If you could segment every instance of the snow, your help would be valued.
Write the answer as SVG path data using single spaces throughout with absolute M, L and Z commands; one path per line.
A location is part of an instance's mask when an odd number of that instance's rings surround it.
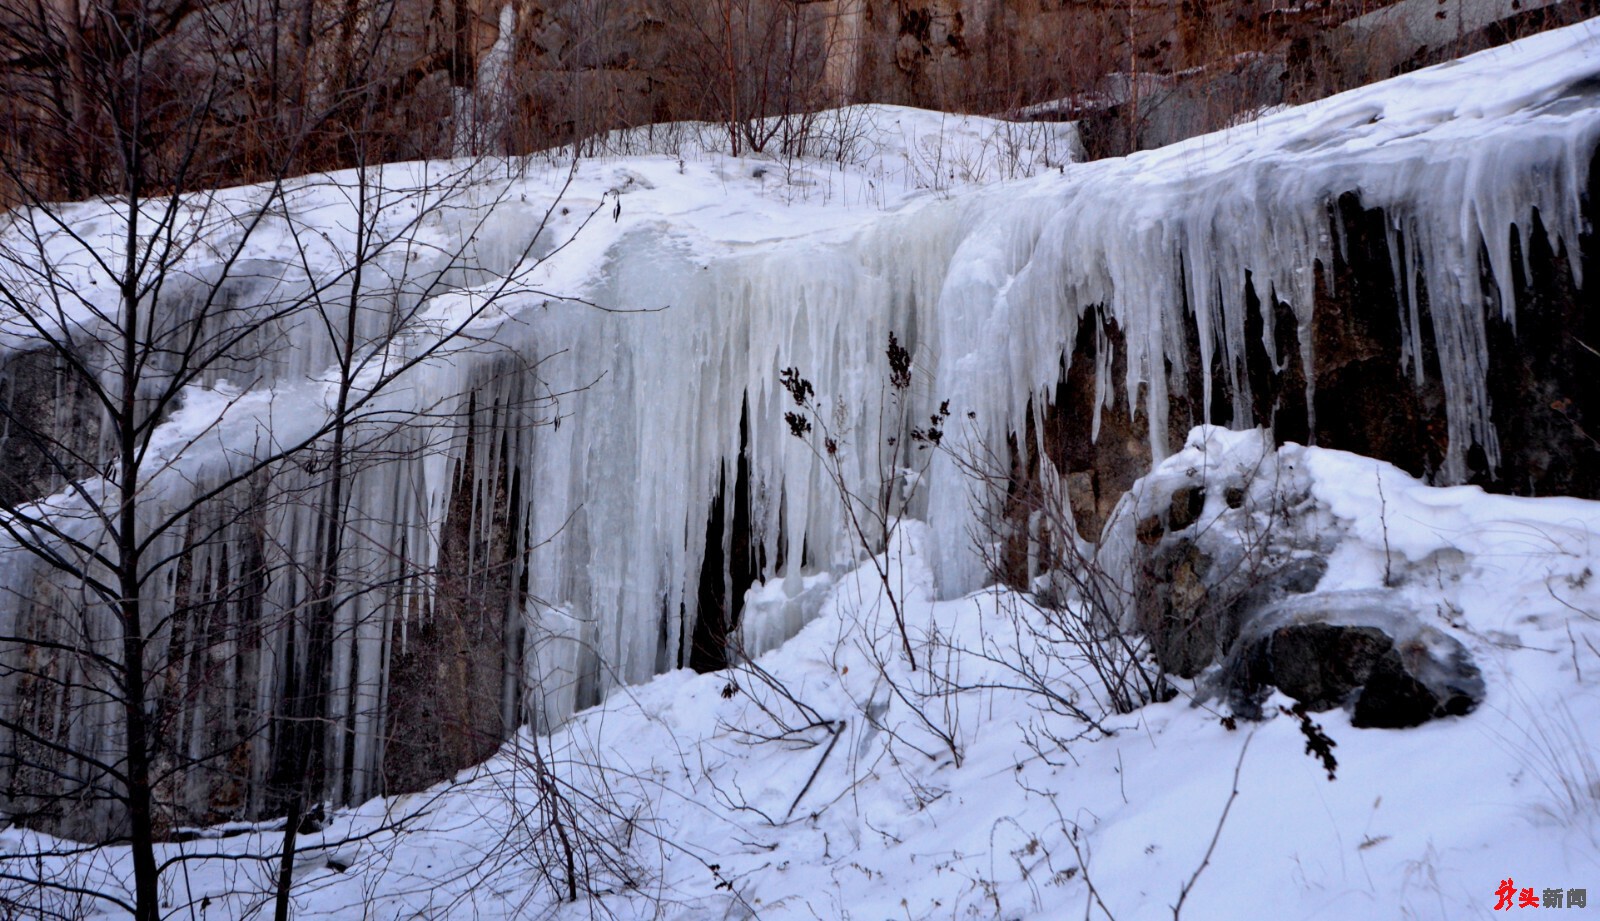
M 903 522 L 884 558 L 917 646 L 931 664 L 913 673 L 897 653 L 877 571 L 867 564 L 842 577 L 798 636 L 745 669 L 705 676 L 674 670 L 579 714 L 549 737 L 520 736 L 491 761 L 429 791 L 340 811 L 304 844 L 296 886 L 297 917 L 574 918 L 765 918 L 1102 917 L 1084 877 L 1116 918 L 1168 918 L 1228 809 L 1214 852 L 1184 902 L 1182 917 L 1460 919 L 1490 912 L 1501 879 L 1541 889 L 1593 888 L 1600 873 L 1600 779 L 1587 729 L 1600 719 L 1600 615 L 1592 535 L 1600 531 L 1600 502 L 1488 496 L 1474 489 L 1429 487 L 1376 460 L 1296 444 L 1262 454 L 1258 434 L 1200 429 L 1154 476 L 1182 476 L 1197 454 L 1233 460 L 1255 453 L 1260 477 L 1299 480 L 1340 540 L 1318 591 L 1361 592 L 1383 587 L 1385 554 L 1401 553 L 1397 591 L 1417 600 L 1425 625 L 1462 641 L 1485 672 L 1490 696 L 1475 713 L 1402 731 L 1353 729 L 1342 710 L 1315 717 L 1336 743 L 1337 779 L 1307 756 L 1296 720 L 1280 717 L 1228 730 L 1210 705 L 1192 705 L 1188 694 L 1086 727 L 1016 681 L 1014 630 L 1039 617 L 1025 597 L 997 590 L 936 602 L 925 525 Z M 541 816 L 529 766 L 535 746 L 581 805 L 582 827 L 628 842 L 628 882 L 597 866 L 594 895 L 564 904 L 537 864 L 555 857 L 526 838 Z M 246 863 L 197 858 L 178 895 L 210 899 L 208 917 L 244 917 L 265 876 Z M 162 849 L 272 853 L 275 830 L 235 827 L 231 836 Z M 1093 677 L 1083 667 L 1058 672 L 1056 692 L 1088 699 Z M 117 852 L 107 849 L 74 872 L 104 871 Z M 26 832 L 0 833 L 6 849 L 33 847 Z M 404 834 L 381 830 L 399 816 L 410 820 Z M 778 689 L 812 709 L 815 726 Z M 1380 476 L 1388 512 L 1375 500 Z
M 712 126 L 657 127 L 596 142 L 629 154 L 398 164 L 368 171 L 364 212 L 354 172 L 141 203 L 153 215 L 173 206 L 180 257 L 165 304 L 203 297 L 222 276 L 241 319 L 268 314 L 257 357 L 218 366 L 153 438 L 157 489 L 171 497 L 326 419 L 336 344 L 317 334 L 317 309 L 349 298 L 360 226 L 384 242 L 357 293 L 370 376 L 461 324 L 483 343 L 420 364 L 377 410 L 429 415 L 403 435 L 414 448 L 356 475 L 352 515 L 381 524 L 351 564 L 382 579 L 431 565 L 463 448 L 466 393 L 477 390 L 480 422 L 509 437 L 475 456 L 474 513 L 486 524 L 501 461 L 520 471 L 529 545 L 527 709 L 551 735 L 522 738 L 560 756 L 576 789 L 610 788 L 648 861 L 637 892 L 606 897 L 618 915 L 645 914 L 651 893 L 672 898 L 670 916 L 1048 916 L 1087 897 L 1069 841 L 1076 825 L 1097 886 L 1117 917 L 1162 916 L 1203 852 L 1246 737 L 1175 701 L 1112 720 L 1115 734 L 1047 755 L 1026 753 L 1041 714 L 1026 694 L 942 689 L 884 652 L 892 678 L 936 697 L 963 763 L 890 693 L 870 650 L 893 650 L 891 629 L 818 459 L 788 434 L 779 369 L 800 367 L 842 439 L 841 474 L 854 491 L 881 483 L 882 344 L 895 331 L 915 354 L 912 419 L 949 399 L 957 450 L 1024 430 L 1030 397 L 1054 386 L 1084 310 L 1099 303 L 1127 334 L 1126 377 L 1097 368 L 1097 388 L 1145 407 L 1153 455 L 1166 458 L 1167 359 L 1181 351 L 1186 311 L 1200 328 L 1201 368 L 1237 368 L 1245 349 L 1246 278 L 1263 302 L 1291 305 L 1308 365 L 1315 262 L 1334 256 L 1328 202 L 1347 191 L 1389 215 L 1395 277 L 1427 289 L 1447 405 L 1446 484 L 1462 480 L 1470 444 L 1498 456 L 1486 398 L 1487 314 L 1513 316 L 1510 227 L 1526 235 L 1534 211 L 1576 274 L 1584 181 L 1600 132 L 1591 86 L 1600 68 L 1600 25 L 1588 22 L 1127 159 L 1070 164 L 1071 126 L 1025 126 L 883 106 L 828 114 L 821 157 L 777 148 L 757 157 L 728 157 Z M 1325 587 L 1363 589 L 1406 566 L 1419 608 L 1437 612 L 1486 667 L 1491 702 L 1475 716 L 1402 734 L 1359 732 L 1329 715 L 1344 772 L 1329 786 L 1284 719 L 1255 729 L 1223 842 L 1184 910 L 1208 918 L 1245 903 L 1265 917 L 1404 912 L 1430 918 L 1479 911 L 1501 877 L 1580 887 L 1595 879 L 1594 763 L 1569 759 L 1564 728 L 1594 724 L 1591 664 L 1595 506 L 1576 500 L 1518 500 L 1422 486 L 1389 466 L 1307 447 L 1287 456 L 1343 535 Z M 307 870 L 306 907 L 345 918 L 376 898 L 375 917 L 425 912 L 487 917 L 558 908 L 504 849 L 517 828 L 516 747 L 452 786 L 343 813 L 328 838 L 425 807 L 416 831 L 351 847 L 361 873 Z M 678 665 L 693 623 L 705 520 L 724 465 L 737 456 L 748 401 L 754 536 L 768 556 L 805 545 L 755 591 L 747 633 L 763 664 L 844 734 L 789 819 L 783 817 L 827 746 L 814 726 L 792 744 L 750 742 L 763 725 L 748 682 L 724 700 L 725 676 L 655 675 Z M 0 250 L 38 255 L 0 265 L 7 282 L 35 296 L 0 308 L 0 347 L 26 350 L 46 331 L 93 346 L 117 310 L 109 279 L 123 252 L 116 201 L 9 214 Z M 935 460 L 908 511 L 918 519 L 889 550 L 915 629 L 971 651 L 1003 640 L 1019 597 L 977 593 L 985 574 L 969 543 L 970 492 L 953 463 Z M 337 626 L 333 757 L 356 765 L 334 798 L 361 801 L 377 789 L 390 628 L 424 612 L 366 597 Z M 198 866 L 190 885 L 241 912 L 254 865 Z M 309 552 L 312 510 L 300 506 L 272 525 L 286 557 Z M 493 880 L 468 872 L 465 854 L 495 852 L 509 862 Z M 39 577 L 15 549 L 0 553 L 7 585 Z M 981 683 L 996 663 L 952 652 L 963 682 Z M 1423 374 L 1415 294 L 1408 301 L 1408 361 Z M 497 375 L 507 355 L 540 361 L 538 380 Z M 103 482 L 41 500 L 40 508 L 78 508 Z M 540 427 L 490 414 L 533 398 Z M 295 589 L 286 578 L 265 599 L 266 611 L 292 609 Z M 258 709 L 270 713 L 273 662 L 262 656 Z M 1251 398 L 1244 378 L 1228 381 L 1242 409 Z M 1485 301 L 1482 270 L 1499 286 Z

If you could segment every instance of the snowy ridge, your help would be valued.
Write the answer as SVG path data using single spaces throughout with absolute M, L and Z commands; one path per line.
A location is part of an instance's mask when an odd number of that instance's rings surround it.
M 543 362 L 538 382 L 495 375 L 496 357 L 433 363 L 416 370 L 413 408 L 435 407 L 432 426 L 404 437 L 455 448 L 363 471 L 352 490 L 357 516 L 382 528 L 373 547 L 407 548 L 372 565 L 431 567 L 461 452 L 466 394 L 476 388 L 483 438 L 473 482 L 478 527 L 489 528 L 500 464 L 519 472 L 529 563 L 527 704 L 541 725 L 558 721 L 618 686 L 680 664 L 694 620 L 706 517 L 724 466 L 740 453 L 740 413 L 748 400 L 754 535 L 770 560 L 789 547 L 783 593 L 793 599 L 807 589 L 798 547 L 816 570 L 845 571 L 857 562 L 833 491 L 808 450 L 789 436 L 778 370 L 793 365 L 814 381 L 843 438 L 846 479 L 858 490 L 875 490 L 881 476 L 876 411 L 885 389 L 882 348 L 891 330 L 914 350 L 919 418 L 945 398 L 966 425 L 955 437 L 992 445 L 1023 429 L 1030 397 L 1055 383 L 1084 309 L 1102 303 L 1127 336 L 1127 377 L 1099 382 L 1146 409 L 1155 457 L 1167 455 L 1167 359 L 1182 355 L 1185 310 L 1199 327 L 1203 369 L 1215 352 L 1231 370 L 1243 364 L 1247 272 L 1262 302 L 1293 306 L 1308 367 L 1315 261 L 1329 264 L 1339 241 L 1329 229 L 1329 201 L 1347 191 L 1390 215 L 1395 277 L 1427 289 L 1448 400 L 1450 455 L 1443 479 L 1461 478 L 1469 444 L 1496 455 L 1485 392 L 1485 311 L 1512 315 L 1509 228 L 1528 228 L 1533 211 L 1576 266 L 1582 191 L 1600 130 L 1594 79 L 1600 72 L 1600 27 L 1587 22 L 1147 154 L 1045 170 L 1036 177 L 979 188 L 882 188 L 868 175 L 813 162 L 658 156 L 583 161 L 542 238 L 529 240 L 567 174 L 528 163 L 404 164 L 381 171 L 388 198 L 377 214 L 394 242 L 383 280 L 361 295 L 376 327 L 420 300 L 426 322 L 443 322 L 511 277 L 510 295 L 478 328 L 493 345 Z M 237 232 L 258 268 L 238 293 L 281 304 L 339 274 L 353 220 L 349 173 L 291 183 L 280 222 Z M 335 662 L 342 723 L 359 749 L 345 797 L 363 798 L 380 761 L 389 638 L 411 606 L 374 598 L 346 611 Z M 195 478 L 298 413 L 321 410 L 300 382 L 320 379 L 331 354 L 292 311 L 262 335 L 295 345 L 241 369 L 228 386 L 275 394 L 272 422 L 244 413 L 259 400 L 217 401 L 231 447 L 192 452 Z M 968 544 L 968 489 L 948 462 L 935 461 L 914 513 L 930 523 L 928 556 L 939 596 L 959 596 L 982 583 L 983 569 Z M 118 244 L 92 235 L 116 205 L 80 205 L 70 212 L 90 251 L 53 236 L 45 248 L 59 275 L 41 279 L 41 304 L 81 290 Z M 207 250 L 268 192 L 241 188 L 191 202 L 194 246 L 184 268 L 201 281 L 219 269 Z M 449 208 L 412 223 L 431 172 L 472 169 L 469 183 L 451 183 Z M 533 388 L 559 428 L 494 414 Z M 809 605 L 777 605 L 761 633 L 773 641 L 798 629 Z M 312 539 L 308 520 L 284 522 L 278 543 L 289 555 Z M 1410 357 L 1421 374 L 1417 296 L 1411 295 Z M 76 304 L 60 307 L 62 328 L 92 325 Z M 1478 295 L 1485 267 L 1500 287 L 1498 304 Z M 1 318 L 10 348 L 27 346 L 13 318 Z M 1247 380 L 1228 381 L 1241 409 L 1251 402 Z M 923 118 L 932 134 L 941 116 L 898 111 L 893 118 Z M 4 564 L 25 584 L 15 553 Z

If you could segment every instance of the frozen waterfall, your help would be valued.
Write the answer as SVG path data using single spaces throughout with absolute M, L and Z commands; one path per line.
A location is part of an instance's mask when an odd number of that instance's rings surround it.
M 1185 365 L 1186 323 L 1197 329 L 1205 407 L 1218 386 L 1246 419 L 1253 399 L 1243 355 L 1253 344 L 1274 354 L 1274 306 L 1290 305 L 1305 368 L 1317 365 L 1310 330 L 1319 263 L 1331 266 L 1342 240 L 1333 201 L 1347 192 L 1384 213 L 1410 372 L 1421 381 L 1425 344 L 1436 351 L 1447 406 L 1448 454 L 1440 479 L 1460 482 L 1473 444 L 1494 464 L 1499 450 L 1486 391 L 1489 316 L 1515 318 L 1513 235 L 1529 235 L 1534 214 L 1580 284 L 1585 193 L 1600 134 L 1600 31 L 1590 22 L 1129 158 L 1082 163 L 1028 153 L 1027 178 L 962 185 L 960 179 L 992 176 L 1005 124 L 878 107 L 862 116 L 878 141 L 855 162 L 738 160 L 696 151 L 581 161 L 571 186 L 550 158 L 475 164 L 404 164 L 382 170 L 383 201 L 370 213 L 393 243 L 354 294 L 346 274 L 359 216 L 348 173 L 299 179 L 276 198 L 255 187 L 188 201 L 190 246 L 158 303 L 164 310 L 222 289 L 258 329 L 229 371 L 210 375 L 152 435 L 153 452 L 179 445 L 150 486 L 167 509 L 247 455 L 327 415 L 335 351 L 309 311 L 273 311 L 336 278 L 323 300 L 359 304 L 363 343 L 401 355 L 455 317 L 470 316 L 475 346 L 417 365 L 381 407 L 409 420 L 349 481 L 350 520 L 361 523 L 349 566 L 370 586 L 337 613 L 327 714 L 333 799 L 361 799 L 380 791 L 393 663 L 429 616 L 446 520 L 467 512 L 472 548 L 504 542 L 505 612 L 506 716 L 555 722 L 613 688 L 683 664 L 695 622 L 708 512 L 743 448 L 749 463 L 749 536 L 769 566 L 749 631 L 772 643 L 799 628 L 816 575 L 849 567 L 858 551 L 841 521 L 839 498 L 810 449 L 789 434 L 780 368 L 801 368 L 841 437 L 845 476 L 857 491 L 876 492 L 885 437 L 876 414 L 887 385 L 883 346 L 891 330 L 913 349 L 915 419 L 950 401 L 950 445 L 1004 445 L 1059 380 L 1086 311 L 1099 305 L 1124 334 L 1123 376 L 1101 361 L 1095 392 L 1143 410 L 1151 456 L 1165 457 L 1169 393 Z M 185 550 L 182 531 L 168 534 L 171 577 L 147 584 L 158 610 L 208 572 L 219 623 L 264 625 L 249 649 L 214 647 L 210 663 L 158 669 L 187 714 L 177 746 L 198 746 L 219 732 L 213 710 L 268 720 L 295 651 L 280 625 L 306 596 L 308 577 L 287 567 L 314 550 L 317 512 L 310 502 L 278 504 L 268 521 L 236 519 L 205 545 Z M 59 329 L 91 330 L 81 305 L 106 292 L 120 205 L 91 203 L 63 207 L 68 233 L 13 215 L 3 229 L 7 284 L 55 307 Z M 910 513 L 929 522 L 939 590 L 948 597 L 979 587 L 986 575 L 969 543 L 970 487 L 944 457 L 935 458 Z M 72 587 L 11 541 L 0 547 L 0 616 L 9 634 L 56 630 L 43 612 L 72 606 Z M 29 506 L 33 515 L 81 508 L 105 491 L 93 475 Z M 14 358 L 42 342 L 10 313 L 0 318 L 0 340 Z M 114 752 L 116 734 L 84 719 L 62 728 L 88 749 Z M 271 770 L 270 738 L 244 731 L 253 778 Z M 443 202 L 427 201 L 432 177 L 456 168 L 472 172 Z M 315 480 L 287 466 L 258 488 L 294 493 Z M 285 560 L 281 577 L 242 593 L 262 556 Z M 385 324 L 398 315 L 417 325 L 396 338 Z M 955 146 L 933 166 L 928 139 Z M 1266 333 L 1249 343 L 1253 308 Z M 20 707 L 13 681 L 0 706 Z M 244 483 L 221 500 L 246 502 Z

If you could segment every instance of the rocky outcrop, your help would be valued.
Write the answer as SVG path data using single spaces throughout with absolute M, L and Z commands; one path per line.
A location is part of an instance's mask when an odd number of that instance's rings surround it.
M 1347 539 L 1347 523 L 1331 516 L 1300 467 L 1304 448 L 1290 447 L 1278 452 L 1244 434 L 1217 440 L 1198 429 L 1185 450 L 1136 484 L 1107 529 L 1105 566 L 1124 585 L 1129 607 L 1122 624 L 1140 637 L 1163 672 L 1197 680 L 1203 698 L 1224 697 L 1236 716 L 1259 720 L 1272 689 L 1280 690 L 1309 712 L 1348 707 L 1355 726 L 1397 728 L 1471 712 L 1485 696 L 1484 682 L 1468 651 L 1396 589 L 1332 590 L 1321 587 L 1332 557 Z M 1398 585 L 1406 582 L 1404 567 L 1391 566 L 1385 576 Z
M 252 0 L 216 0 L 199 6 L 166 0 L 149 5 L 151 104 L 177 93 L 179 118 L 205 122 L 198 159 L 162 146 L 156 159 L 182 163 L 179 173 L 152 175 L 151 183 L 215 184 L 262 179 L 287 155 L 301 159 L 296 171 L 351 165 L 358 159 L 410 159 L 476 153 L 524 153 L 579 141 L 596 150 L 605 131 L 668 121 L 705 120 L 738 128 L 755 118 L 858 102 L 896 103 L 963 112 L 1015 112 L 1032 105 L 1030 116 L 1078 120 L 1091 156 L 1118 155 L 1225 127 L 1263 107 L 1303 101 L 1593 14 L 1595 2 L 1553 4 L 1479 0 L 1400 3 L 1386 20 L 1355 0 L 1294 6 L 1250 0 L 1215 3 L 1003 3 L 998 0 L 624 0 L 447 0 L 385 4 L 305 0 L 261 6 Z M 44 185 L 31 191 L 44 198 L 78 198 L 119 188 L 110 117 L 92 105 L 99 84 L 119 72 L 113 42 L 86 26 L 0 13 L 0 26 L 10 37 L 0 78 L 14 111 L 13 131 Z M 188 87 L 215 80 L 208 112 L 186 111 Z M 1471 26 L 1441 44 L 1433 16 L 1464 22 L 1455 7 L 1468 11 Z M 759 150 L 766 141 L 754 132 L 742 143 Z M 172 124 L 172 145 L 191 137 Z M 0 203 L 12 192 L 0 182 Z

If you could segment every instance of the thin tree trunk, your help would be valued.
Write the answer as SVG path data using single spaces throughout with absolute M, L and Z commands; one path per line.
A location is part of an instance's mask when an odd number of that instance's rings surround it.
M 275 900 L 274 921 L 290 921 L 289 906 L 294 859 L 296 852 L 298 830 L 303 812 L 303 798 L 297 794 L 291 801 L 286 821 Z
M 336 614 L 343 532 L 346 526 L 345 491 L 349 406 L 353 383 L 358 311 L 367 241 L 367 179 L 363 170 L 358 180 L 356 252 L 339 359 L 341 375 L 334 413 L 328 474 L 330 480 L 323 521 L 321 555 L 314 575 L 315 595 L 309 607 L 305 677 L 297 705 L 290 707 L 295 719 L 289 730 L 298 769 L 284 834 L 275 904 L 275 921 L 288 921 L 292 872 L 299 828 L 306 805 L 322 793 L 327 766 L 319 755 L 322 746 L 316 735 L 323 728 L 322 707 L 328 692 L 328 673 L 331 668 L 333 621 Z
M 137 132 L 129 132 L 124 139 L 128 215 L 125 243 L 125 264 L 121 287 L 121 386 L 118 412 L 120 505 L 116 538 L 123 653 L 123 698 L 127 754 L 127 803 L 135 889 L 136 921 L 159 921 L 159 870 L 154 857 L 154 815 L 150 773 L 150 734 L 146 708 L 145 639 L 140 596 L 140 552 L 137 515 L 139 498 L 138 387 L 141 355 L 139 349 L 140 210 L 142 158 Z M 137 126 L 140 85 L 132 89 Z

